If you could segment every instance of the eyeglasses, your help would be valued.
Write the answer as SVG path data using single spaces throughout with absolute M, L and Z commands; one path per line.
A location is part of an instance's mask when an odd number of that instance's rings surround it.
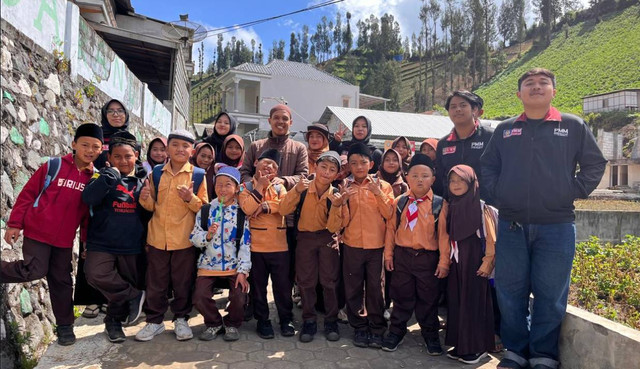
M 117 110 L 109 109 L 107 110 L 107 114 L 112 115 L 120 114 L 124 114 L 125 112 L 125 110 L 121 109 L 115 109 Z

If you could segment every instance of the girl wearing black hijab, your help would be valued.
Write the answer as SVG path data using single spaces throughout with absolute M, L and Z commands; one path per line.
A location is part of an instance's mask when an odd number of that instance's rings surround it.
M 203 139 L 203 142 L 209 143 L 214 148 L 216 155 L 216 163 L 222 159 L 222 155 L 218 154 L 223 152 L 223 145 L 226 138 L 230 135 L 234 134 L 237 128 L 237 122 L 235 118 L 226 112 L 222 112 L 215 116 L 213 133 L 209 136 Z
M 448 305 L 448 317 L 445 344 L 453 347 L 446 356 L 468 364 L 474 364 L 487 356 L 487 352 L 494 349 L 494 325 L 493 308 L 489 278 L 494 268 L 496 231 L 495 232 L 496 213 L 488 206 L 481 202 L 477 177 L 473 169 L 466 165 L 457 165 L 448 172 L 449 204 L 447 219 L 447 229 L 451 244 L 451 260 L 447 291 Z
M 367 145 L 371 151 L 374 163 L 374 167 L 368 172 L 372 174 L 377 173 L 381 162 L 383 151 L 369 143 L 372 133 L 372 128 L 371 121 L 364 116 L 357 116 L 352 123 L 352 140 L 339 143 L 342 135 L 338 136 L 334 135 L 334 140 L 330 144 L 330 149 L 336 151 L 342 155 L 347 155 L 350 147 L 355 143 L 361 143 Z
M 125 106 L 118 99 L 112 99 L 103 106 L 101 110 L 101 123 L 104 139 L 103 151 L 96 161 L 94 163 L 94 167 L 99 170 L 106 166 L 107 159 L 107 155 L 109 143 L 112 135 L 119 131 L 128 131 L 129 123 L 129 113 Z

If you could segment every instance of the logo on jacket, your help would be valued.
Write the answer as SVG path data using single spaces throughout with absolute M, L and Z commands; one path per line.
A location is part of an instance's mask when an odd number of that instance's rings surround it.
M 132 198 L 134 198 L 134 192 L 137 186 L 133 186 L 135 187 L 131 190 L 128 190 L 127 188 L 120 184 L 119 183 L 116 187 L 116 190 L 126 194 L 130 196 Z
M 507 138 L 513 136 L 520 136 L 522 133 L 522 128 L 514 128 L 512 129 L 503 131 L 503 138 Z
M 447 147 L 444 147 L 443 150 L 443 155 L 445 155 L 452 154 L 456 152 L 456 146 L 451 146 Z
M 554 131 L 554 135 L 562 137 L 568 137 L 569 132 L 568 129 L 569 128 L 562 129 L 564 128 L 555 128 Z
M 483 149 L 484 145 L 484 142 L 480 141 L 481 142 L 472 142 L 471 145 L 471 149 Z

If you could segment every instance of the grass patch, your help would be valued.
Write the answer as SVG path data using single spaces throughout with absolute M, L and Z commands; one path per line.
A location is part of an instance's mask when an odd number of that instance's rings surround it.
M 570 288 L 569 303 L 609 319 L 626 325 L 640 331 L 640 237 L 628 235 L 621 244 L 602 243 L 598 238 L 593 237 L 588 241 L 577 244 L 571 279 L 572 284 Z
M 636 201 L 614 200 L 603 200 L 587 199 L 585 200 L 576 200 L 574 203 L 576 210 L 584 210 L 607 211 L 640 211 L 640 202 Z

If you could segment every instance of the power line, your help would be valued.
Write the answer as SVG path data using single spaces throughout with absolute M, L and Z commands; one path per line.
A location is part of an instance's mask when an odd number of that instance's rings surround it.
M 217 28 L 209 30 L 208 29 L 206 33 L 208 37 L 226 33 L 239 29 L 246 28 L 273 20 L 296 14 L 309 11 L 343 2 L 345 0 L 330 0 L 314 5 L 310 6 L 306 8 L 275 16 L 270 17 L 243 23 L 236 25 Z

